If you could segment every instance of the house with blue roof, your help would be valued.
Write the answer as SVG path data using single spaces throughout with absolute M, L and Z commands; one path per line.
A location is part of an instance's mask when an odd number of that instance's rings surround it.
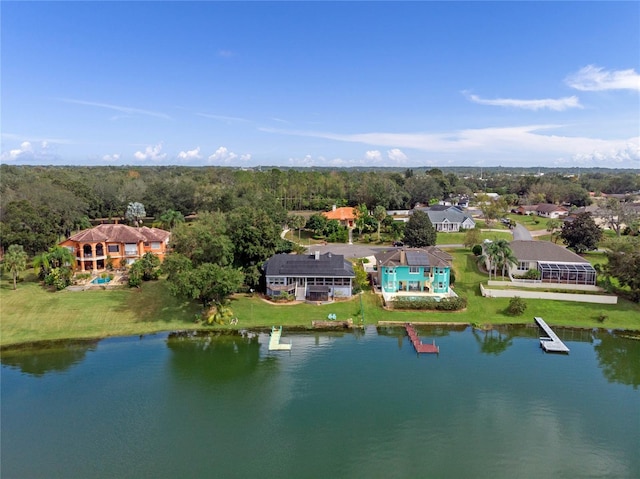
M 452 257 L 447 253 L 434 246 L 420 248 L 405 248 L 388 251 L 376 255 L 377 277 L 377 283 L 386 300 L 398 295 L 415 296 L 422 296 L 447 297 L 453 294 L 450 288 Z

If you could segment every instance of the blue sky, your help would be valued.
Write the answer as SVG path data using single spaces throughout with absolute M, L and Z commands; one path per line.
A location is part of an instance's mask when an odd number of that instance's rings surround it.
M 640 168 L 640 2 L 625 2 L 89 2 L 1 2 L 1 162 L 8 164 L 303 166 L 560 166 Z

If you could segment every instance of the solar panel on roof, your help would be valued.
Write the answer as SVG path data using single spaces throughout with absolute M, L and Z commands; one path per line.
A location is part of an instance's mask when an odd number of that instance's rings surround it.
M 406 259 L 407 265 L 412 266 L 426 266 L 430 264 L 428 255 L 426 253 L 417 251 L 406 251 Z

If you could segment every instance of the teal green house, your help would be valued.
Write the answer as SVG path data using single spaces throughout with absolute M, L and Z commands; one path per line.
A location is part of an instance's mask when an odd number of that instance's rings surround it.
M 376 255 L 376 261 L 377 273 L 376 282 L 385 297 L 402 295 L 411 296 L 423 296 L 446 297 L 454 295 L 450 288 L 450 276 L 452 257 L 447 253 L 433 246 L 421 248 L 405 248 L 389 251 Z

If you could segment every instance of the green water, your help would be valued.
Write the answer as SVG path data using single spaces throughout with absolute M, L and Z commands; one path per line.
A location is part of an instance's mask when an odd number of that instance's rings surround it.
M 291 352 L 267 352 L 267 335 L 188 338 L 163 335 L 55 345 L 49 349 L 2 354 L 1 387 L 1 478 L 247 478 L 252 477 L 351 478 L 521 478 L 640 477 L 640 341 L 607 332 L 559 331 L 572 352 L 567 356 L 541 353 L 535 328 L 510 329 L 490 333 L 440 329 L 419 329 L 425 341 L 435 339 L 442 353 L 417 357 L 402 329 L 372 329 L 356 334 L 282 334 L 294 344 Z

